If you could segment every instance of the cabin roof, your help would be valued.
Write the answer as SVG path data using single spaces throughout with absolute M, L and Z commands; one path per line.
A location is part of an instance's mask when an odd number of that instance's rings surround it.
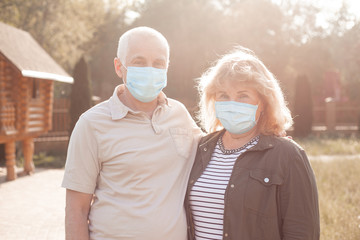
M 0 22 L 0 51 L 21 73 L 24 77 L 28 77 L 52 80 L 69 83 L 73 83 L 73 78 L 58 64 L 55 61 L 32 37 L 28 32 L 16 28 Z

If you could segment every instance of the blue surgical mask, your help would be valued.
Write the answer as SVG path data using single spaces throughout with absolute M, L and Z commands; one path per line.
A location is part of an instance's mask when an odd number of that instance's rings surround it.
M 216 116 L 227 131 L 234 134 L 242 134 L 247 132 L 251 130 L 256 124 L 256 119 L 255 119 L 257 108 L 258 110 L 258 105 L 249 104 L 233 101 L 216 101 L 215 106 Z
M 128 67 L 127 69 L 126 86 L 132 95 L 138 100 L 142 102 L 149 102 L 157 98 L 162 89 L 166 87 L 167 83 L 167 69 L 161 69 L 150 67 Z

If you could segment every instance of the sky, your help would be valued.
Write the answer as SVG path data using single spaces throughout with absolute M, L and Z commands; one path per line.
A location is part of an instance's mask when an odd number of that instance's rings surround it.
M 319 0 L 315 1 L 310 1 L 314 4 L 322 9 L 323 16 L 324 18 L 328 18 L 330 17 L 339 10 L 342 6 L 343 1 L 341 0 Z M 351 12 L 359 21 L 360 17 L 360 1 L 358 0 L 344 0 L 344 1 L 348 6 L 350 14 Z M 302 1 L 306 1 L 310 2 L 307 0 L 299 0 Z M 321 19 L 318 21 L 320 21 L 321 24 Z M 321 15 L 319 17 L 321 18 Z
M 315 4 L 317 4 L 318 2 L 319 6 L 320 6 L 324 8 L 324 10 L 329 10 L 327 11 L 333 12 L 339 9 L 342 5 L 343 0 L 319 0 L 315 1 L 311 1 L 312 2 Z M 349 11 L 354 14 L 358 16 L 356 17 L 360 17 L 360 1 L 358 0 L 344 0 L 344 1 L 349 7 Z M 307 0 L 302 0 L 305 1 L 311 2 Z
M 323 27 L 324 28 L 328 27 L 327 20 L 328 20 L 341 8 L 343 1 L 347 4 L 349 8 L 349 12 L 355 16 L 357 20 L 360 20 L 360 0 L 271 0 L 275 3 L 280 4 L 285 1 L 302 2 L 307 4 L 311 4 L 321 9 L 321 13 L 317 16 L 318 20 L 318 25 Z M 129 24 L 137 17 L 140 15 L 137 13 L 132 11 L 128 11 L 127 13 L 128 21 Z M 352 27 L 352 25 L 351 24 L 348 28 L 348 29 Z M 140 1 L 145 1 L 143 0 L 137 0 Z
M 333 14 L 341 8 L 343 2 L 345 2 L 349 7 L 349 12 L 350 12 L 355 15 L 359 20 L 360 16 L 360 1 L 358 0 L 289 0 L 291 1 L 298 2 L 302 2 L 307 4 L 311 4 L 320 8 L 321 8 L 323 12 L 330 15 Z M 284 1 L 289 1 L 287 0 L 271 0 L 276 3 L 280 3 Z
M 349 12 L 359 21 L 360 19 L 360 0 L 271 0 L 275 3 L 279 4 L 290 1 L 294 2 L 303 3 L 307 5 L 310 4 L 317 7 L 321 9 L 319 14 L 317 16 L 317 25 L 322 27 L 323 29 L 327 29 L 329 25 L 328 22 L 330 20 L 336 16 L 336 14 L 342 6 L 343 2 L 347 4 Z M 354 26 L 354 22 L 349 22 L 346 28 L 349 29 Z

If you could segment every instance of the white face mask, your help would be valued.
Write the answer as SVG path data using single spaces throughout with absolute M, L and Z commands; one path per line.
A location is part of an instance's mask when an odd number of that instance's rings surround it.
M 138 100 L 142 102 L 149 102 L 157 98 L 162 89 L 166 87 L 167 83 L 167 69 L 161 69 L 150 67 L 128 67 L 127 69 L 126 86 L 132 95 Z
M 256 124 L 256 119 L 255 119 L 257 108 L 258 110 L 258 105 L 249 104 L 233 101 L 216 101 L 215 104 L 216 117 L 219 119 L 225 129 L 229 132 L 235 134 L 242 134 L 247 132 L 251 130 Z

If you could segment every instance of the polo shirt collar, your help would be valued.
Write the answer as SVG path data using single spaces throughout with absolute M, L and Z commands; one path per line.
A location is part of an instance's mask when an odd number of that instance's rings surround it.
M 112 96 L 110 97 L 109 101 L 111 116 L 113 120 L 116 120 L 124 118 L 128 113 L 129 112 L 134 113 L 138 112 L 131 109 L 122 103 L 118 96 L 118 95 L 122 94 L 125 89 L 125 85 L 121 84 L 116 87 L 114 91 Z M 158 103 L 158 106 L 162 107 L 165 106 L 171 107 L 165 94 L 165 93 L 161 92 L 158 97 L 157 99 Z

